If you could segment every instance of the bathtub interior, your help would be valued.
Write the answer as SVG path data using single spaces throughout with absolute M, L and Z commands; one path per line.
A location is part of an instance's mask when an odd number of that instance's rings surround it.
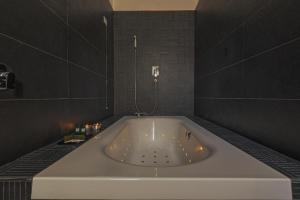
M 201 142 L 184 124 L 181 120 L 164 118 L 143 118 L 141 119 L 134 119 L 128 120 L 124 126 L 110 144 L 107 145 L 105 149 L 105 154 L 114 160 L 128 164 L 147 167 L 169 167 L 186 165 L 201 161 L 209 156 L 211 152 L 208 147 Z

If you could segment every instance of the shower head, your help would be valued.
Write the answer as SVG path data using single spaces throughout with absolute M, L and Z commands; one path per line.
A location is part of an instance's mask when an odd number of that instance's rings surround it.
M 107 28 L 108 25 L 108 22 L 106 16 L 103 16 L 103 22 Z

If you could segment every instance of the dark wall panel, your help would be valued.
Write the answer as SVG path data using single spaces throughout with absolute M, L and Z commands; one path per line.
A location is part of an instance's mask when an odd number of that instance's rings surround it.
M 0 63 L 6 64 L 12 72 L 16 73 L 17 89 L 9 91 L 0 91 L 0 150 L 0 165 L 10 161 L 30 151 L 56 140 L 69 131 L 77 123 L 88 121 L 101 120 L 113 114 L 113 60 L 112 9 L 108 0 L 30 0 L 26 1 L 12 0 L 2 0 L 0 4 Z M 106 54 L 106 31 L 102 16 L 108 17 L 108 49 Z M 108 83 L 108 96 L 106 100 L 106 79 Z M 107 55 L 108 68 L 106 70 L 106 55 Z M 108 102 L 108 109 L 106 109 L 106 101 Z
M 160 75 L 158 89 L 158 101 L 159 107 L 157 113 L 161 115 L 166 114 L 190 115 L 193 113 L 194 85 L 194 79 L 193 75 L 194 67 L 194 12 L 188 12 L 180 11 L 178 12 L 115 12 L 114 19 L 114 26 L 115 36 L 114 40 L 115 52 L 115 92 L 116 96 L 115 101 L 115 110 L 116 114 L 132 114 L 136 112 L 134 104 L 134 61 L 133 34 L 137 35 L 137 43 L 138 47 L 137 52 L 137 96 L 138 105 L 143 111 L 150 112 L 154 106 L 154 84 L 150 69 L 154 65 L 160 65 Z
M 0 3 L 1 12 L 0 25 L 0 33 L 6 35 L 15 39 L 51 53 L 60 57 L 66 57 L 67 52 L 66 50 L 67 46 L 62 44 L 66 44 L 67 40 L 67 26 L 59 21 L 61 20 L 56 17 L 50 12 L 48 8 L 43 5 L 40 1 L 34 0 L 23 1 L 15 0 L 2 0 Z
M 300 109 L 300 81 L 299 77 L 300 71 L 299 65 L 300 61 L 300 22 L 300 1 L 296 0 L 283 1 L 279 0 L 240 1 L 218 0 L 204 0 L 199 2 L 197 10 L 196 24 L 195 97 L 195 114 L 220 124 L 297 159 L 300 159 L 300 151 L 298 143 L 300 139 L 299 131 Z

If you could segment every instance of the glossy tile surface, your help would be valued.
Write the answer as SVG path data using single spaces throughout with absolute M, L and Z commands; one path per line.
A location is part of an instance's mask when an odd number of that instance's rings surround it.
M 151 72 L 152 66 L 160 65 L 160 75 L 158 85 L 158 111 L 155 113 L 159 115 L 164 114 L 172 115 L 177 114 L 189 115 L 193 114 L 194 84 L 194 78 L 193 74 L 194 68 L 194 11 L 172 12 L 115 12 L 114 17 L 114 39 L 115 55 L 114 60 L 115 74 L 116 114 L 131 114 L 136 112 L 134 102 L 134 59 L 133 36 L 135 33 L 137 37 L 137 99 L 138 105 L 144 112 L 149 112 L 153 109 L 155 100 L 154 95 L 154 84 Z
M 0 135 L 2 139 L 0 143 L 0 151 L 5 153 L 0 156 L 0 165 L 9 162 L 22 155 L 56 140 L 66 134 L 77 124 L 87 121 L 101 120 L 113 114 L 114 95 L 113 91 L 112 28 L 112 10 L 108 0 L 30 0 L 26 1 L 10 0 L 1 0 L 0 5 L 0 63 L 5 63 L 16 76 L 17 88 L 13 91 L 0 91 Z M 108 20 L 108 47 L 107 56 L 108 68 L 106 69 L 106 54 L 105 27 L 102 19 L 105 14 Z M 108 96 L 106 101 L 106 70 L 108 75 Z M 107 101 L 109 109 L 105 110 Z
M 299 133 L 300 129 L 299 125 L 300 91 L 299 67 L 300 61 L 299 55 L 300 43 L 300 26 L 298 22 L 300 18 L 300 1 L 296 0 L 283 1 L 279 0 L 239 1 L 215 0 L 202 0 L 198 5 L 196 17 L 195 88 L 195 114 L 237 132 L 294 158 L 300 160 L 300 150 L 296 141 L 300 139 Z

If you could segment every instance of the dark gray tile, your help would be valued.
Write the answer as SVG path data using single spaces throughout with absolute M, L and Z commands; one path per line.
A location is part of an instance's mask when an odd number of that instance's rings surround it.
M 0 63 L 4 64 L 8 65 L 7 64 L 10 60 L 14 59 L 14 55 L 16 51 L 20 48 L 21 44 L 4 36 L 0 35 L 0 42 L 1 46 L 0 51 Z
M 0 32 L 39 48 L 61 57 L 66 58 L 67 50 L 67 28 L 64 23 L 49 11 L 40 1 L 34 0 L 23 1 L 13 0 L 8 1 L 0 1 L 0 10 L 1 14 L 0 23 Z
M 195 69 L 195 114 L 201 116 L 234 130 L 245 136 L 252 138 L 281 152 L 299 159 L 300 152 L 295 148 L 298 137 L 297 133 L 300 129 L 297 122 L 299 118 L 299 97 L 300 91 L 299 72 L 299 44 L 300 30 L 298 21 L 300 16 L 298 11 L 300 7 L 299 1 L 295 0 L 282 1 L 278 0 L 243 1 L 211 0 L 200 1 L 197 10 L 196 26 Z
M 245 44 L 244 40 L 246 33 L 245 34 L 245 29 L 242 27 L 233 33 L 219 45 L 216 47 L 211 51 L 212 53 L 211 57 L 213 58 L 212 60 L 213 66 L 209 72 L 213 72 L 220 69 L 233 64 L 243 59 L 245 54 Z
M 300 41 L 298 41 L 254 58 L 247 61 L 224 70 L 201 79 L 197 83 L 198 87 L 196 92 L 203 97 L 218 97 L 253 98 L 270 98 L 291 99 L 300 97 L 300 84 L 298 76 L 300 72 L 298 67 L 300 63 L 300 59 L 298 58 L 300 46 Z
M 194 12 L 165 12 L 116 12 L 114 16 L 114 37 L 115 56 L 114 60 L 115 72 L 115 85 L 116 113 L 120 114 L 136 112 L 134 101 L 134 59 L 133 34 L 137 35 L 138 44 L 137 57 L 137 101 L 138 105 L 142 110 L 150 113 L 153 110 L 155 99 L 158 99 L 158 111 L 156 114 L 193 114 L 194 78 Z M 158 94 L 155 93 L 153 78 L 151 75 L 151 67 L 154 65 L 160 65 L 160 74 L 158 86 Z
M 35 149 L 45 145 L 52 141 L 62 137 L 61 127 L 64 123 L 66 117 L 62 101 L 0 101 L 1 110 L 0 114 L 1 128 L 0 132 L 1 138 L 5 138 L 5 140 L 1 140 L 1 152 L 7 152 L 1 156 L 0 161 L 1 164 L 11 161 L 16 158 Z
M 107 16 L 108 24 L 112 28 L 112 18 L 111 7 L 109 1 L 101 0 L 73 0 L 69 2 L 69 24 L 73 27 L 78 31 L 91 43 L 97 47 L 100 51 L 104 52 L 105 48 L 105 26 L 103 22 L 103 16 Z
M 63 61 L 57 59 L 35 50 L 29 47 L 23 45 L 15 52 L 10 60 L 6 62 L 11 68 L 14 73 L 15 73 L 17 82 L 18 82 L 17 90 L 21 90 L 18 98 L 62 98 L 67 97 L 68 85 L 68 72 L 67 63 Z
M 93 97 L 105 97 L 105 78 L 97 75 L 88 71 L 81 69 L 75 66 L 70 64 L 70 90 L 71 96 L 72 98 Z
M 54 12 L 54 14 L 61 18 L 66 24 L 67 22 L 68 15 L 67 12 L 68 7 L 67 3 L 67 0 L 40 0 L 41 2 L 53 12 Z
M 67 114 L 68 118 L 67 119 L 68 123 L 75 124 L 81 124 L 85 122 L 95 122 L 100 121 L 112 115 L 114 111 L 110 110 L 106 110 L 105 107 L 105 100 L 104 98 L 100 98 L 98 99 L 89 99 L 75 100 L 71 100 L 65 101 L 65 106 L 67 109 Z
M 239 86 L 244 88 L 245 92 L 245 97 L 260 98 L 274 98 L 287 99 L 300 98 L 300 82 L 299 77 L 300 71 L 299 67 L 300 61 L 299 57 L 300 51 L 300 40 L 293 43 L 267 53 L 252 59 L 244 63 L 242 70 L 244 74 Z M 238 84 L 238 81 L 235 82 Z
M 246 96 L 245 95 L 245 90 L 247 90 L 247 88 L 243 87 L 244 79 L 244 72 L 242 66 L 245 64 L 241 64 L 236 66 L 235 66 L 225 70 L 219 72 L 198 80 L 198 84 L 197 91 L 198 95 L 204 97 L 221 97 L 225 98 L 232 97 L 238 98 Z
M 198 30 L 197 34 L 198 48 L 197 46 L 198 52 L 196 53 L 202 54 L 212 47 L 216 46 L 216 44 L 223 40 L 226 37 L 242 23 L 246 21 L 252 14 L 261 8 L 268 0 L 262 0 L 239 1 L 217 0 L 204 0 L 198 4 L 196 21 Z
M 254 140 L 281 152 L 285 152 L 286 154 L 299 160 L 300 152 L 297 143 L 299 139 L 299 135 L 297 131 L 300 127 L 298 122 L 300 118 L 300 105 L 299 100 L 291 101 L 271 101 L 249 100 L 217 100 L 197 99 L 197 107 L 196 114 L 223 126 L 236 131 Z
M 67 63 L 42 53 L 31 48 L 23 45 L 21 45 L 13 40 L 2 37 L 0 39 L 1 46 L 4 48 L 1 48 L 1 55 L 0 59 L 2 63 L 4 63 L 9 66 L 9 70 L 15 73 L 17 82 L 17 94 L 9 96 L 9 98 L 49 98 L 66 97 L 67 95 L 68 82 L 67 77 L 68 76 Z
M 87 43 L 78 33 L 71 30 L 70 32 L 69 39 L 69 60 L 72 62 L 87 68 L 97 73 L 102 73 L 100 74 L 105 75 L 105 52 L 100 52 L 92 46 Z
M 103 31 L 99 34 L 99 26 L 94 26 L 88 23 L 101 20 L 102 13 L 112 16 L 112 9 L 107 7 L 109 0 L 95 0 L 83 1 L 86 9 L 74 11 L 72 17 L 85 16 L 96 11 L 97 15 L 90 15 L 77 25 L 87 24 L 79 29 L 83 33 L 95 33 L 89 42 L 67 26 L 68 12 L 68 4 L 74 1 L 60 0 L 38 0 L 20 1 L 12 0 L 10 1 L 0 1 L 0 63 L 4 63 L 9 66 L 9 70 L 16 74 L 17 82 L 17 89 L 8 91 L 0 91 L 0 119 L 1 123 L 0 132 L 0 137 L 7 138 L 0 143 L 0 150 L 7 153 L 0 158 L 0 165 L 13 160 L 17 157 L 56 140 L 68 132 L 78 123 L 100 120 L 113 114 L 114 108 L 113 87 L 114 89 L 113 76 L 112 27 L 109 28 L 108 72 L 109 76 L 108 99 L 109 110 L 105 110 L 105 77 L 98 74 L 105 74 L 105 49 L 103 45 L 104 38 Z M 75 66 L 67 62 L 68 57 L 72 61 L 82 66 Z M 100 51 L 93 47 L 99 45 Z
M 271 3 L 267 4 L 259 13 L 251 17 L 251 18 L 247 23 L 245 29 L 247 33 L 245 40 L 246 50 L 246 57 L 256 54 L 269 49 L 276 46 L 295 38 L 300 37 L 300 24 L 297 23 L 300 19 L 299 11 L 300 7 L 300 1 L 294 0 L 280 1 L 282 0 L 272 0 Z

